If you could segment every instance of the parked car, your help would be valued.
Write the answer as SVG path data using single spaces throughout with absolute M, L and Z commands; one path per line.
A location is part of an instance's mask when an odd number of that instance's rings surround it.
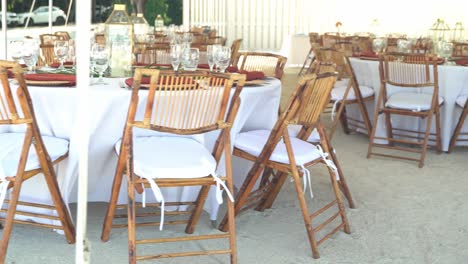
M 30 17 L 29 24 L 30 26 L 35 24 L 48 23 L 49 19 L 49 6 L 41 6 L 34 10 L 33 12 L 29 13 L 22 13 L 18 15 L 19 24 L 20 24 L 24 25 L 27 21 L 29 16 Z M 57 7 L 52 7 L 52 22 L 55 24 L 61 25 L 65 23 L 66 19 L 66 15 L 64 11 Z
M 12 12 L 7 12 L 7 25 L 10 26 L 14 26 L 18 24 L 19 24 L 19 20 L 17 14 Z M 0 27 L 2 24 L 2 13 L 0 13 Z
M 95 10 L 93 21 L 98 22 L 105 21 L 112 11 L 113 10 L 112 6 L 107 7 L 102 5 L 96 5 Z

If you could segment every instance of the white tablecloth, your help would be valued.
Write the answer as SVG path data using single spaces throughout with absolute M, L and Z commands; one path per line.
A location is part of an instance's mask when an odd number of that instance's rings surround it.
M 78 160 L 78 144 L 77 137 L 78 133 L 88 133 L 90 137 L 89 156 L 89 188 L 88 197 L 90 202 L 97 201 L 109 201 L 110 194 L 117 158 L 114 148 L 115 143 L 121 138 L 132 91 L 120 88 L 119 79 L 105 79 L 108 85 L 95 85 L 91 87 L 90 97 L 87 104 L 81 107 L 90 107 L 90 131 L 83 131 L 75 125 L 77 110 L 77 92 L 76 88 L 54 87 L 29 87 L 41 133 L 40 134 L 53 136 L 70 140 L 70 149 L 68 159 L 60 163 L 58 170 L 58 181 L 65 203 L 76 202 L 77 194 Z M 237 117 L 232 129 L 232 140 L 240 131 L 264 128 L 272 128 L 277 120 L 277 110 L 280 104 L 281 88 L 281 82 L 276 79 L 267 79 L 265 85 L 245 87 L 241 94 L 241 103 Z M 51 203 L 43 177 L 37 177 L 24 183 L 21 195 L 21 199 Z M 196 186 L 188 188 L 174 188 L 168 191 L 164 191 L 166 202 L 181 199 L 185 201 L 195 200 L 197 192 Z M 216 217 L 218 207 L 214 195 L 207 202 L 206 210 L 210 210 L 212 220 Z M 204 140 L 207 147 L 213 146 L 218 134 L 217 132 L 204 135 Z M 126 203 L 126 186 L 124 183 L 119 201 L 121 203 Z M 234 159 L 233 164 L 234 172 L 239 168 Z M 21 131 L 25 129 L 19 127 L 9 130 L 16 131 Z M 145 91 L 141 93 L 141 100 L 144 100 Z M 153 195 L 147 195 L 147 200 L 151 199 Z M 9 131 L 6 127 L 0 132 Z
M 453 131 L 458 121 L 461 112 L 461 108 L 456 106 L 455 101 L 458 96 L 462 94 L 468 94 L 468 67 L 445 65 L 438 65 L 439 89 L 439 95 L 444 98 L 444 103 L 441 109 L 441 127 L 442 147 L 443 151 L 447 151 Z M 352 58 L 351 63 L 356 74 L 359 84 L 371 87 L 376 91 L 374 104 L 377 104 L 377 99 L 380 89 L 380 81 L 378 65 L 378 61 L 361 60 L 356 58 Z M 391 117 L 395 127 L 406 129 L 415 129 L 421 131 L 425 130 L 425 121 L 415 122 L 416 118 L 411 118 L 396 116 Z M 385 135 L 385 123 L 382 115 L 378 121 L 377 135 Z M 374 117 L 374 106 L 371 102 L 367 104 L 369 115 L 372 122 Z M 355 118 L 360 118 L 360 114 L 355 107 L 347 112 Z M 433 119 L 432 126 L 432 132 L 435 132 L 435 119 Z M 468 131 L 468 122 L 464 126 L 463 131 Z

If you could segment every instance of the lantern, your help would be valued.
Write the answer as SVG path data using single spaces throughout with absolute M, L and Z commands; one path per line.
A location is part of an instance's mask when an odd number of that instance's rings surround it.
M 446 32 L 450 30 L 450 29 L 443 19 L 437 19 L 437 20 L 433 25 L 430 30 L 432 34 L 431 35 L 433 36 L 431 36 L 434 42 L 443 41 L 445 40 L 446 36 Z
M 160 14 L 158 14 L 155 20 L 154 27 L 155 25 L 155 31 L 163 31 L 164 23 L 164 21 Z
M 114 77 L 126 77 L 130 75 L 133 55 L 132 51 L 133 41 L 133 30 L 134 30 L 132 22 L 125 9 L 125 5 L 121 4 L 115 4 L 113 11 L 105 23 L 105 28 L 106 46 L 110 49 L 111 59 L 109 64 L 111 76 Z
M 149 25 L 147 21 L 144 17 L 142 13 L 137 13 L 139 14 L 133 15 L 131 16 L 131 20 L 133 24 L 134 32 L 135 35 L 146 35 L 148 32 Z
M 453 41 L 458 41 L 460 42 L 464 40 L 464 29 L 462 23 L 463 22 L 457 22 L 453 30 Z

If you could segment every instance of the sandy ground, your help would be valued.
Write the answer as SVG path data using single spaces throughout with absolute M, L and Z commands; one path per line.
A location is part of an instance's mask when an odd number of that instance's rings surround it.
M 289 263 L 342 264 L 385 263 L 420 264 L 433 263 L 468 263 L 468 191 L 468 167 L 467 163 L 468 149 L 458 148 L 451 155 L 429 152 L 424 169 L 418 169 L 416 163 L 378 158 L 366 159 L 368 138 L 358 135 L 344 135 L 339 129 L 333 141 L 356 203 L 357 209 L 347 209 L 352 235 L 339 232 L 320 246 L 321 259 L 316 260 L 312 258 L 295 192 L 292 183 L 286 183 L 272 209 L 262 212 L 248 211 L 236 220 L 239 264 L 259 263 L 272 264 Z M 74 245 L 68 245 L 63 237 L 49 230 L 16 225 L 10 243 L 7 263 L 30 263 L 35 264 L 74 263 Z M 109 243 L 102 243 L 100 237 L 103 218 L 106 207 L 106 203 L 89 203 L 88 235 L 91 245 L 91 263 L 127 263 L 127 229 L 113 229 Z M 307 198 L 311 210 L 328 202 L 332 197 L 329 180 L 324 167 L 311 168 L 315 199 Z M 217 241 L 180 243 L 139 247 L 139 254 L 147 254 L 181 250 L 221 249 L 227 245 Z M 229 263 L 228 257 L 222 255 L 155 261 L 147 261 L 141 263 Z M 176 236 L 185 230 L 180 226 L 166 226 L 163 234 L 154 228 L 138 229 L 139 237 Z M 296 81 L 296 70 L 288 70 L 284 83 L 283 99 L 287 99 Z M 203 214 L 195 233 L 217 233 L 210 223 L 207 215 Z M 72 205 L 73 212 L 77 206 Z

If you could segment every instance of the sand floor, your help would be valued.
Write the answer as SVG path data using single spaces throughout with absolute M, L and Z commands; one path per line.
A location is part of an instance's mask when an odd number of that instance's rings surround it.
M 261 212 L 250 210 L 236 220 L 239 264 L 260 263 L 271 264 L 290 263 L 338 264 L 391 263 L 414 264 L 439 263 L 443 264 L 468 263 L 468 164 L 468 148 L 458 148 L 451 154 L 438 154 L 429 150 L 424 169 L 419 169 L 416 163 L 378 158 L 366 159 L 368 138 L 360 135 L 345 135 L 339 129 L 333 141 L 357 206 L 355 210 L 346 207 L 352 231 L 350 235 L 340 232 L 320 246 L 321 258 L 316 260 L 312 258 L 293 184 L 287 181 L 272 209 Z M 7 263 L 47 264 L 62 263 L 74 263 L 74 245 L 68 245 L 63 237 L 46 229 L 17 225 L 13 231 L 8 252 Z M 113 229 L 109 243 L 102 243 L 100 239 L 103 216 L 106 209 L 106 203 L 89 203 L 88 237 L 90 241 L 92 263 L 114 264 L 127 263 L 127 229 Z M 331 199 L 330 183 L 324 166 L 311 169 L 314 194 L 314 199 L 307 198 L 311 209 L 324 204 Z M 139 254 L 165 252 L 172 250 L 199 250 L 209 248 L 221 248 L 227 245 L 216 241 L 204 241 L 160 246 L 151 245 L 139 248 Z M 228 256 L 215 256 L 184 258 L 159 261 L 148 261 L 140 263 L 229 263 Z M 139 237 L 174 236 L 184 231 L 182 226 L 167 226 L 162 234 L 155 227 L 138 229 Z M 296 70 L 289 69 L 284 81 L 283 98 L 287 99 L 296 81 Z M 195 233 L 218 233 L 211 225 L 207 214 L 203 214 Z M 74 213 L 77 206 L 73 204 L 72 209 Z

